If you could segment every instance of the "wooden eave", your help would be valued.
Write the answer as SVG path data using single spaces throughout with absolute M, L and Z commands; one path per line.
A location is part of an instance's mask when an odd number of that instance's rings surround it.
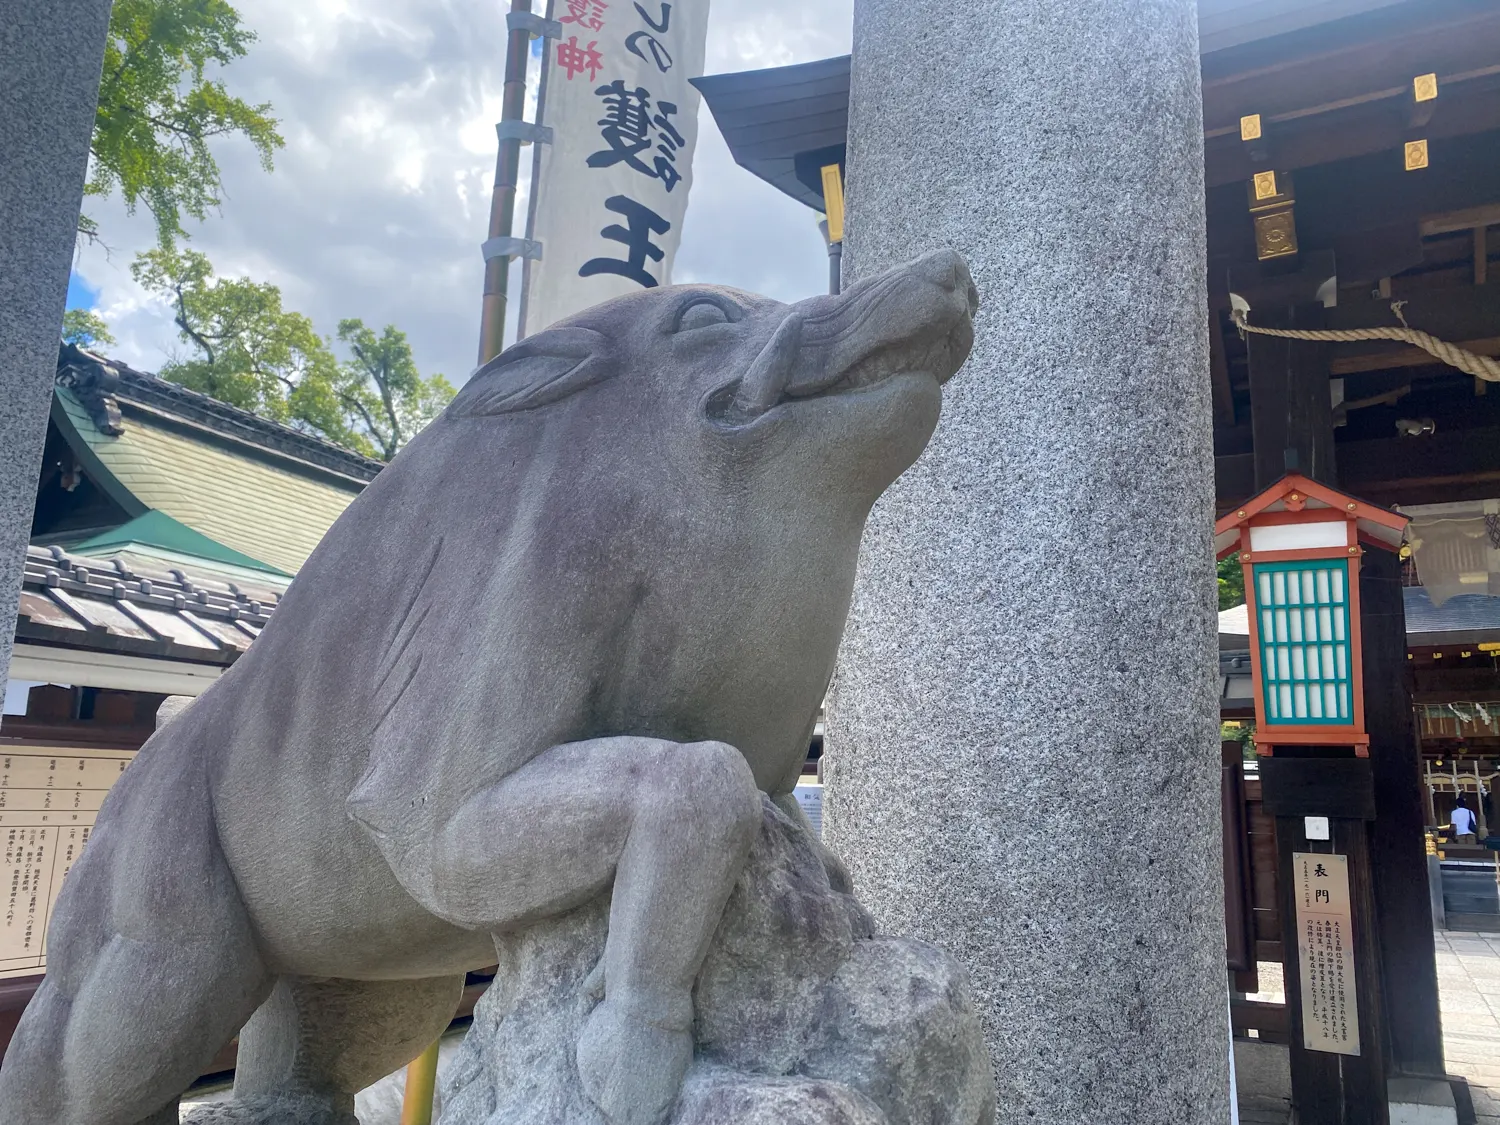
M 1500 40 L 1500 7 L 1488 0 L 1408 0 L 1372 11 L 1203 56 L 1205 152 L 1208 187 L 1241 182 L 1267 167 L 1289 171 L 1400 148 L 1416 127 L 1425 138 L 1442 139 L 1500 128 L 1500 63 L 1494 48 Z M 1438 75 L 1439 98 L 1420 107 L 1413 104 L 1412 78 L 1429 72 Z M 1264 130 L 1262 141 L 1250 146 L 1240 139 L 1240 118 L 1258 113 Z

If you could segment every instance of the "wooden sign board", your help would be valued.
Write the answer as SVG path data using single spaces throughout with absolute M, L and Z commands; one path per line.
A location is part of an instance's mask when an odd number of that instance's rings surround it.
M 1347 856 L 1337 854 L 1293 852 L 1293 871 L 1296 908 L 1301 995 L 1303 1046 L 1309 1050 L 1356 1056 L 1360 1054 L 1350 890 Z
M 105 795 L 135 755 L 133 751 L 14 745 L 0 747 L 0 979 L 34 975 L 44 971 L 47 928 L 62 882 L 86 845 Z

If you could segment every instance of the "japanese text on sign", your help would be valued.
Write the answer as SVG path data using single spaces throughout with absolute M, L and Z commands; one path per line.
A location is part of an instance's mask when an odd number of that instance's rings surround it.
M 4 884 L 4 910 L 0 917 L 0 979 L 37 974 L 45 969 L 45 942 L 52 910 L 65 877 L 89 840 L 103 797 L 131 760 L 135 752 L 10 746 L 0 750 L 0 851 L 4 851 L 0 877 Z
M 1303 1041 L 1306 1049 L 1346 1055 L 1360 1055 L 1360 1048 L 1347 857 L 1343 855 L 1293 852 L 1293 868 L 1301 991 Z
M 541 108 L 542 122 L 553 129 L 553 144 L 539 147 L 529 236 L 542 244 L 542 258 L 523 263 L 522 335 L 532 333 L 600 301 L 668 283 L 686 209 L 697 124 L 698 95 L 687 80 L 702 72 L 708 0 L 553 0 L 564 37 L 550 46 Z

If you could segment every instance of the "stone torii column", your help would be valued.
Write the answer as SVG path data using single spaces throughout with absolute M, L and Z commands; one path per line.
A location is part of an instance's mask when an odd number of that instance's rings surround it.
M 825 833 L 883 928 L 939 943 L 967 963 L 997 1068 L 1002 1124 L 1222 1125 L 1230 1119 L 1211 530 L 1214 517 L 1199 53 L 1194 0 L 1003 0 L 959 5 L 937 0 L 856 0 L 849 140 L 846 267 L 851 282 L 934 245 L 966 255 L 982 298 L 971 362 L 946 388 L 943 420 L 928 452 L 888 493 L 871 518 L 828 716 Z M 1082 810 L 1049 778 L 1065 774 L 1106 800 Z
M 0 682 L 8 667 L 59 346 L 61 324 L 92 135 L 110 8 L 110 0 L 54 0 L 45 4 L 8 4 L 0 24 L 0 273 Z

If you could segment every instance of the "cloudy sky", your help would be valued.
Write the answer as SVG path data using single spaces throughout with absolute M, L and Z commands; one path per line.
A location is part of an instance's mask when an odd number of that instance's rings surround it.
M 220 272 L 279 284 L 287 307 L 304 312 L 330 337 L 340 317 L 357 316 L 376 326 L 392 322 L 410 334 L 420 369 L 462 380 L 474 363 L 483 268 L 478 246 L 485 236 L 496 146 L 493 124 L 499 118 L 505 33 L 503 0 L 239 0 L 237 7 L 260 41 L 223 75 L 232 92 L 253 103 L 271 102 L 286 142 L 272 174 L 262 172 L 249 143 L 228 140 L 216 150 L 225 186 L 222 211 L 201 225 L 188 220 L 193 245 L 207 254 Z M 826 285 L 826 254 L 812 214 L 735 165 L 706 107 L 702 108 L 690 203 L 674 281 L 712 280 L 790 300 L 818 292 Z M 148 215 L 126 216 L 118 200 L 89 200 L 85 209 L 100 222 L 103 246 L 84 246 L 77 255 L 70 303 L 97 306 L 119 340 L 110 353 L 148 371 L 182 349 L 166 307 L 134 285 L 128 269 L 136 253 L 154 241 Z M 853 0 L 712 0 L 706 72 L 718 73 L 809 61 L 849 51 Z

